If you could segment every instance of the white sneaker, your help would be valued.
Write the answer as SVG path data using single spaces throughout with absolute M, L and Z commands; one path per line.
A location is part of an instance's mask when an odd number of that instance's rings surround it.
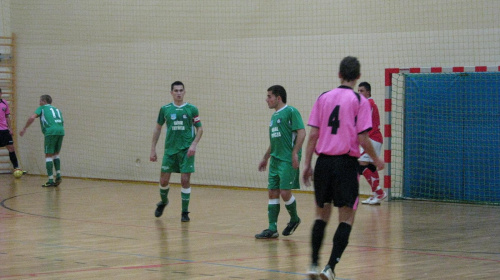
M 320 279 L 323 280 L 334 280 L 335 276 L 335 275 L 330 266 L 328 265 L 326 265 L 324 269 L 320 274 Z
M 370 204 L 371 200 L 375 197 L 373 196 L 372 196 L 367 199 L 361 202 L 363 204 Z
M 371 205 L 376 205 L 381 204 L 381 201 L 385 199 L 387 196 L 387 194 L 384 190 L 383 194 L 374 196 L 372 200 L 368 203 Z
M 307 271 L 307 276 L 308 276 L 310 280 L 317 280 L 319 276 L 319 269 L 316 265 L 312 264 L 311 265 L 308 272 Z

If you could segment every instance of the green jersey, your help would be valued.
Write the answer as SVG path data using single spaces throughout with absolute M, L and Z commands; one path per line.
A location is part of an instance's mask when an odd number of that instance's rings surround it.
M 160 126 L 166 123 L 167 129 L 165 143 L 165 154 L 172 155 L 189 148 L 193 141 L 196 135 L 196 131 L 195 127 L 201 127 L 202 125 L 199 116 L 198 108 L 188 103 L 178 106 L 173 103 L 170 103 L 161 107 L 158 117 L 157 122 Z
M 50 104 L 46 104 L 39 107 L 35 110 L 35 114 L 39 116 L 42 133 L 46 136 L 55 135 L 65 135 L 64 126 L 64 122 L 62 114 L 60 110 Z
M 304 129 L 303 121 L 299 111 L 295 108 L 288 105 L 275 112 L 272 116 L 269 129 L 271 148 L 271 156 L 283 161 L 292 162 L 292 153 L 296 140 L 297 130 Z M 301 156 L 301 151 L 299 151 L 299 160 Z

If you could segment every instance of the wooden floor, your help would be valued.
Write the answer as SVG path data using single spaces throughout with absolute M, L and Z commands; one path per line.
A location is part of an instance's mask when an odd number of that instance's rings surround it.
M 193 186 L 190 209 L 191 223 L 180 223 L 180 187 L 172 186 L 170 193 L 170 203 L 161 218 L 154 218 L 155 205 L 159 200 L 158 187 L 153 184 L 128 183 L 74 179 L 65 179 L 59 188 L 41 188 L 45 178 L 26 175 L 16 180 L 10 175 L 0 175 L 0 279 L 259 279 L 263 280 L 288 279 L 306 279 L 306 272 L 310 259 L 310 232 L 313 221 L 313 193 L 296 193 L 302 224 L 291 237 L 280 236 L 277 240 L 255 240 L 254 235 L 267 227 L 267 193 L 263 191 Z M 360 206 L 348 248 L 336 269 L 337 279 L 500 279 L 500 207 L 409 201 L 384 202 L 381 206 Z M 320 262 L 323 266 L 328 258 L 337 221 L 336 214 L 328 227 Z M 282 202 L 278 226 L 280 231 L 286 226 L 289 216 Z

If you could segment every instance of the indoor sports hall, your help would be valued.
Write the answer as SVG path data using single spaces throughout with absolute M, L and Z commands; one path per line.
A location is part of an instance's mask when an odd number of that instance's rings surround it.
M 359 205 L 347 248 L 335 270 L 336 279 L 498 279 L 500 261 L 500 45 L 499 0 L 401 1 L 363 1 L 165 0 L 93 0 L 77 1 L 55 0 L 0 0 L 0 98 L 9 105 L 13 140 L 20 166 L 27 173 L 15 179 L 8 149 L 0 147 L 0 279 L 209 279 L 306 280 L 311 258 L 311 229 L 315 220 L 314 186 L 293 191 L 302 223 L 291 236 L 280 235 L 290 218 L 282 200 L 278 224 L 279 238 L 264 240 L 254 238 L 268 223 L 267 171 L 259 173 L 258 166 L 269 145 L 269 122 L 274 111 L 266 104 L 267 88 L 278 83 L 286 88 L 289 104 L 300 112 L 308 134 L 307 120 L 318 95 L 339 85 L 338 66 L 343 56 L 356 56 L 361 63 L 361 79 L 371 84 L 371 93 L 380 113 L 385 169 L 380 172 L 380 184 L 389 196 L 378 205 Z M 172 101 L 170 86 L 176 80 L 185 84 L 185 101 L 197 106 L 204 133 L 196 149 L 196 170 L 191 177 L 190 222 L 181 222 L 181 176 L 174 173 L 171 178 L 169 204 L 161 217 L 155 217 L 161 162 L 150 162 L 151 142 L 160 107 Z M 21 138 L 20 132 L 39 105 L 40 96 L 49 94 L 64 116 L 65 135 L 60 155 L 62 182 L 58 187 L 41 187 L 47 178 L 43 136 L 38 118 Z M 327 263 L 338 218 L 334 208 L 320 254 L 320 265 Z M 360 201 L 373 193 L 364 177 L 360 177 Z M 157 144 L 158 156 L 164 155 L 165 127 Z

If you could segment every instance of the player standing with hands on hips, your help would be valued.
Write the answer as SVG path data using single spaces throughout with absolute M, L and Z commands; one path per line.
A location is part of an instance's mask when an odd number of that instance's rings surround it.
M 269 159 L 270 161 L 268 180 L 268 217 L 269 227 L 260 233 L 255 235 L 255 238 L 262 239 L 277 238 L 279 235 L 277 229 L 277 222 L 280 210 L 280 195 L 285 202 L 285 206 L 290 216 L 290 220 L 286 227 L 282 233 L 285 236 L 291 235 L 299 225 L 301 221 L 297 213 L 297 203 L 292 193 L 292 189 L 300 189 L 300 179 L 299 168 L 301 156 L 301 150 L 306 134 L 302 118 L 299 112 L 296 108 L 287 105 L 287 94 L 283 86 L 279 85 L 273 85 L 267 91 L 267 99 L 268 107 L 275 110 L 271 118 L 269 129 L 270 145 L 265 154 L 258 167 L 259 171 L 265 171 Z
M 20 136 L 24 135 L 28 127 L 33 123 L 36 118 L 40 118 L 40 123 L 42 131 L 44 135 L 44 148 L 45 152 L 46 168 L 48 176 L 48 181 L 41 187 L 56 187 L 62 182 L 61 171 L 61 163 L 59 155 L 65 133 L 63 116 L 60 110 L 52 105 L 52 99 L 50 95 L 41 95 L 39 102 L 40 106 L 36 109 L 34 114 L 28 119 L 24 127 L 20 132 Z M 55 181 L 53 173 L 55 167 L 56 174 Z
M 172 102 L 161 107 L 153 134 L 150 158 L 150 161 L 157 162 L 156 146 L 163 126 L 166 123 L 167 131 L 160 178 L 160 194 L 161 200 L 157 205 L 155 212 L 155 217 L 160 217 L 168 203 L 169 184 L 171 173 L 181 173 L 181 193 L 182 205 L 181 222 L 190 222 L 188 208 L 191 194 L 190 179 L 191 173 L 195 172 L 195 154 L 197 145 L 200 140 L 203 133 L 202 125 L 197 107 L 189 103 L 184 102 L 185 89 L 183 83 L 179 81 L 175 81 L 171 86 Z
M 341 61 L 338 75 L 342 84 L 339 87 L 321 94 L 313 106 L 308 123 L 311 128 L 306 149 L 305 163 L 303 177 L 304 183 L 309 187 L 311 177 L 314 172 L 314 180 L 316 211 L 316 218 L 311 233 L 312 260 L 308 276 L 312 279 L 334 280 L 335 276 L 334 270 L 347 246 L 354 219 L 358 201 L 359 190 L 358 161 L 360 154 L 360 145 L 373 160 L 374 165 L 380 170 L 384 168 L 384 163 L 376 154 L 369 138 L 368 133 L 372 127 L 371 112 L 370 105 L 367 99 L 352 90 L 360 76 L 360 64 L 357 58 L 348 56 Z M 332 211 L 332 204 L 339 209 L 339 223 L 333 238 L 333 246 L 330 257 L 326 266 L 320 273 L 318 269 L 319 254 L 322 244 L 326 227 Z M 314 171 L 311 165 L 313 153 L 318 155 Z

